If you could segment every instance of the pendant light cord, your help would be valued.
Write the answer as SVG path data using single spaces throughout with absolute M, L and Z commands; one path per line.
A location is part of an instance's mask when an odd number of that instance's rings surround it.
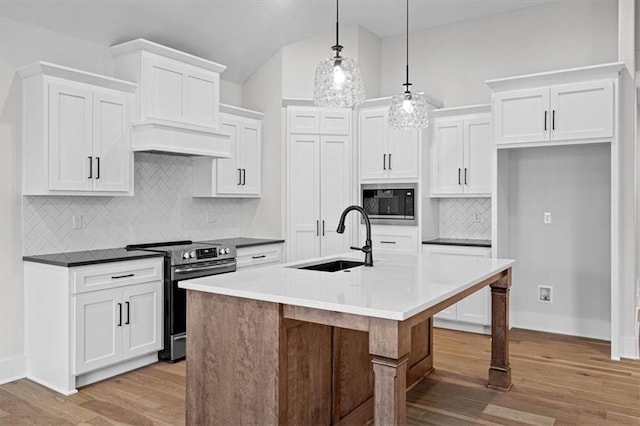
M 336 0 L 336 46 L 339 46 L 339 0 Z
M 409 87 L 411 85 L 409 82 L 409 0 L 406 0 L 406 81 L 405 86 L 406 88 L 405 93 L 410 92 Z

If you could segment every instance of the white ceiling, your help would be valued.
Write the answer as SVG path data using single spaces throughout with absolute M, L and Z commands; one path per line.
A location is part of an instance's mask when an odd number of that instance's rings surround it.
M 333 33 L 335 26 L 335 1 L 328 0 L 0 0 L 0 15 L 107 46 L 141 37 L 227 65 L 228 69 L 222 74 L 225 80 L 242 83 L 262 64 L 281 47 L 299 40 L 325 33 Z M 411 0 L 410 30 L 414 31 L 541 4 L 551 0 Z M 405 29 L 405 0 L 341 0 L 340 5 L 340 23 L 359 25 L 381 38 L 403 34 Z M 326 53 L 330 54 L 330 44 Z

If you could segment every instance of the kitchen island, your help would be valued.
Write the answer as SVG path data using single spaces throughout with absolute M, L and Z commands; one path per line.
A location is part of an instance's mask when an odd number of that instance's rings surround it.
M 377 425 L 406 424 L 406 390 L 432 371 L 432 315 L 486 286 L 492 289 L 492 349 L 488 386 L 509 391 L 511 384 L 508 349 L 508 305 L 512 260 L 435 255 L 378 255 L 372 268 L 361 266 L 335 272 L 308 270 L 299 268 L 334 259 L 361 261 L 362 255 L 347 254 L 340 256 L 184 281 L 179 285 L 187 290 L 187 424 L 364 424 L 373 417 Z

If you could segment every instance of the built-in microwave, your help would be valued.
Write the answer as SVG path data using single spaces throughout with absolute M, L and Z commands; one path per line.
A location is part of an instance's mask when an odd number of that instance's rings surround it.
M 362 184 L 361 189 L 361 196 L 362 206 L 367 213 L 370 219 L 373 224 L 396 225 L 417 225 L 417 219 L 416 184 Z

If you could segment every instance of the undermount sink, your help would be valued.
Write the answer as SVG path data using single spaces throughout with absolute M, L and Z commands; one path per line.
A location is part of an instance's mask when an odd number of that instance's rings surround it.
M 307 270 L 321 271 L 328 272 L 335 272 L 345 270 L 356 267 L 364 265 L 364 262 L 355 261 L 347 260 L 333 260 L 327 262 L 309 265 L 301 266 L 293 266 L 293 268 Z

